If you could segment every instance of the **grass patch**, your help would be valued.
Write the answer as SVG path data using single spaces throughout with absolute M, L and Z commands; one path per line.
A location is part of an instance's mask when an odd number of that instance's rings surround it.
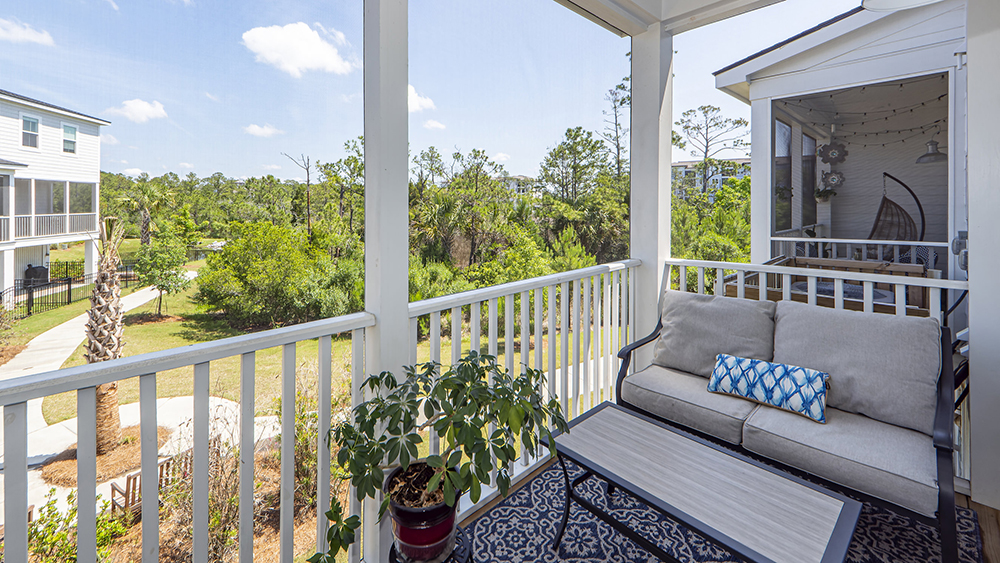
M 83 299 L 74 303 L 56 309 L 33 315 L 15 322 L 12 330 L 13 334 L 10 345 L 25 345 L 35 337 L 44 332 L 76 317 L 85 313 L 90 307 L 89 299 Z M 127 288 L 122 288 L 122 297 L 128 295 L 140 288 L 133 284 Z

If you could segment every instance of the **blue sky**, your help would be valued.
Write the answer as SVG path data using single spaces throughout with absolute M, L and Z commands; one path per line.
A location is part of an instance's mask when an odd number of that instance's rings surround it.
M 300 178 L 305 175 L 280 153 L 310 155 L 314 161 L 328 162 L 343 156 L 343 142 L 362 133 L 362 0 L 323 2 L 272 0 L 223 1 L 215 0 L 17 0 L 0 7 L 0 87 L 112 121 L 104 130 L 101 170 L 120 172 L 223 174 L 238 177 L 272 174 L 282 178 Z M 605 93 L 627 75 L 630 44 L 550 0 L 410 0 L 410 144 L 413 154 L 433 144 L 447 156 L 455 150 L 485 149 L 513 174 L 535 175 L 540 161 L 568 127 L 579 126 L 596 131 L 604 128 Z M 721 106 L 729 117 L 749 117 L 749 107 L 715 90 L 712 71 L 858 5 L 858 0 L 788 0 L 784 3 L 676 37 L 674 115 L 706 103 Z M 675 150 L 675 161 L 687 157 Z

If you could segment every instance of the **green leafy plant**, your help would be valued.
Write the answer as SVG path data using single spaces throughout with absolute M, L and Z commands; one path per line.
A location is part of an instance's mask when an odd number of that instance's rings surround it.
M 28 526 L 28 545 L 33 561 L 44 563 L 67 563 L 76 561 L 77 541 L 77 499 L 75 490 L 70 492 L 66 500 L 68 507 L 64 514 L 57 507 L 56 489 L 52 488 L 46 496 L 46 504 L 40 508 L 38 515 Z M 106 557 L 113 541 L 127 532 L 128 526 L 122 517 L 114 516 L 108 509 L 110 504 L 106 501 L 101 504 L 97 515 L 96 524 L 97 531 L 96 542 L 100 559 Z
M 333 429 L 333 440 L 339 446 L 337 462 L 346 468 L 359 500 L 369 497 L 376 498 L 382 487 L 386 469 L 398 466 L 405 469 L 417 460 L 422 431 L 432 428 L 443 441 L 440 454 L 428 456 L 424 461 L 435 471 L 426 488 L 429 494 L 441 489 L 445 503 L 453 507 L 462 491 L 468 491 L 473 503 L 480 499 L 483 485 L 493 485 L 505 496 L 511 484 L 510 466 L 517 458 L 517 441 L 531 456 L 537 456 L 541 448 L 540 437 L 547 438 L 549 455 L 556 456 L 555 444 L 551 437 L 550 426 L 566 433 L 568 427 L 556 397 L 544 398 L 545 375 L 541 371 L 527 368 L 517 377 L 500 367 L 493 356 L 482 355 L 473 349 L 442 374 L 438 363 L 432 362 L 404 368 L 405 376 L 401 381 L 388 371 L 369 377 L 362 385 L 373 398 L 355 407 L 353 423 L 346 422 Z M 339 505 L 334 504 L 330 533 L 342 539 L 350 538 L 350 520 L 341 520 Z M 332 544 L 324 557 L 330 557 L 349 544 L 341 541 L 336 547 Z M 379 516 L 388 508 L 390 498 L 384 498 L 381 504 Z

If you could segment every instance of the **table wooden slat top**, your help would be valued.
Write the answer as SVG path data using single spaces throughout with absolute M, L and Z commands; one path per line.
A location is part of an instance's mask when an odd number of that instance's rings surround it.
M 558 449 L 571 459 L 600 467 L 597 473 L 616 481 L 641 497 L 655 498 L 777 563 L 818 563 L 822 561 L 845 504 L 843 500 L 699 442 L 612 405 L 608 405 L 572 425 L 570 433 L 557 435 Z

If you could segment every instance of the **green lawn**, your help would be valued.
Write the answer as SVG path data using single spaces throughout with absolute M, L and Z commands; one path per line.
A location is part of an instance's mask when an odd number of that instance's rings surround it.
M 13 336 L 11 340 L 11 345 L 25 345 L 36 336 L 86 312 L 90 305 L 88 299 L 83 299 L 78 302 L 42 313 L 33 315 L 15 322 L 12 330 Z M 134 286 L 122 289 L 122 296 L 132 294 L 138 287 Z
M 130 312 L 126 317 L 124 356 L 131 356 L 239 335 L 242 331 L 232 328 L 218 316 L 205 313 L 190 299 L 196 290 L 193 286 L 186 292 L 166 298 L 164 313 L 181 318 L 163 322 L 137 323 L 143 315 L 155 313 L 155 300 Z M 258 414 L 270 414 L 280 396 L 282 350 L 277 347 L 256 352 L 255 407 Z M 211 363 L 211 394 L 238 402 L 240 390 L 240 357 L 230 357 Z M 193 393 L 193 366 L 159 373 L 157 377 L 157 393 L 159 397 L 185 396 Z M 75 416 L 76 398 L 74 392 L 45 398 L 42 411 L 47 422 L 52 424 Z M 316 377 L 318 348 L 316 339 L 297 343 L 296 354 L 299 376 L 306 382 Z M 349 379 L 351 344 L 349 335 L 335 337 L 333 345 L 334 377 L 344 386 Z M 122 404 L 138 401 L 138 379 L 123 380 L 118 388 Z M 441 361 L 446 366 L 450 363 L 452 341 L 444 336 L 441 340 Z M 425 339 L 418 344 L 417 362 L 425 362 L 430 360 L 430 342 Z M 83 365 L 83 343 L 63 367 Z M 543 364 L 547 369 L 549 347 L 543 344 Z M 500 338 L 498 359 L 503 364 L 504 342 Z M 481 353 L 489 351 L 486 336 L 482 340 Z M 462 350 L 469 349 L 470 340 L 467 335 L 462 342 Z M 520 365 L 521 355 L 517 350 L 514 355 L 515 365 Z M 560 341 L 554 344 L 558 367 Z
M 72 243 L 67 248 L 62 250 L 56 249 L 50 251 L 50 261 L 80 261 L 85 259 L 85 254 L 84 241 Z M 127 255 L 136 253 L 140 248 L 140 239 L 124 239 L 119 249 L 120 254 Z M 207 245 L 222 239 L 202 239 L 200 245 Z

